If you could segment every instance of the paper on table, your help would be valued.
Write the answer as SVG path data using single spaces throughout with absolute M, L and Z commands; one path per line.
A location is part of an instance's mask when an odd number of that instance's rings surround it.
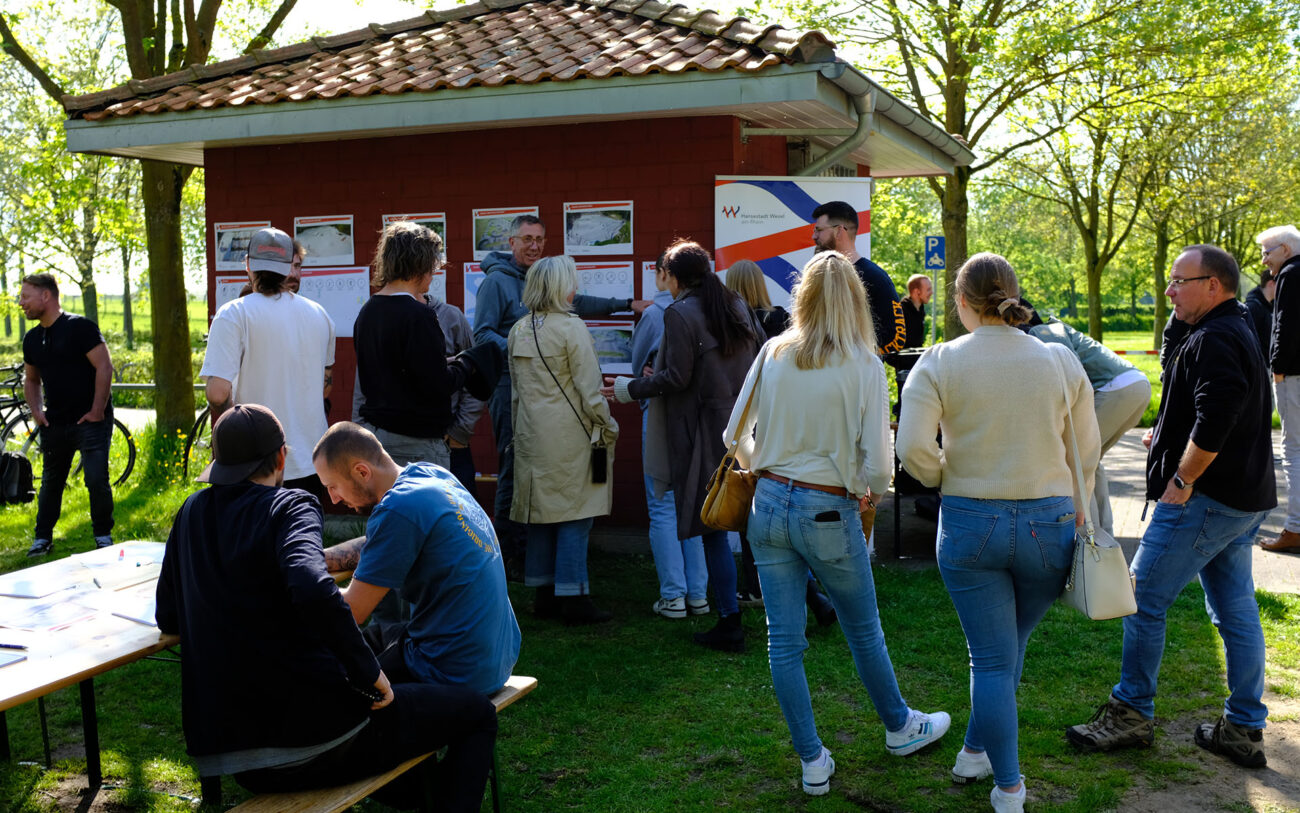
M 123 618 L 152 627 L 156 625 L 156 584 L 151 582 L 111 593 L 100 594 L 103 600 L 96 602 L 96 606 Z
M 27 656 L 19 652 L 0 652 L 0 668 L 26 660 Z
M 50 572 L 36 573 L 20 570 L 0 576 L 0 595 L 26 599 L 41 598 L 73 586 L 75 580 L 66 572 Z
M 40 632 L 61 629 L 77 622 L 91 618 L 96 614 L 95 610 L 59 594 L 57 598 L 31 601 L 5 602 L 0 612 L 0 626 Z
M 158 578 L 166 547 L 164 543 L 134 541 L 71 556 L 92 573 L 97 586 L 110 590 L 116 590 Z

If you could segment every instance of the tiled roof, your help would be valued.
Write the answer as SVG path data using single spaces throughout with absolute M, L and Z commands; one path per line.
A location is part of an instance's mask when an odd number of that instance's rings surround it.
M 437 90 L 664 73 L 731 70 L 752 73 L 785 63 L 835 61 L 833 43 L 818 31 L 800 35 L 777 26 L 759 27 L 742 17 L 728 18 L 711 11 L 698 12 L 649 0 L 484 0 L 452 10 L 427 12 L 420 17 L 255 53 L 87 95 L 63 98 L 70 116 L 98 120 L 142 114 Z

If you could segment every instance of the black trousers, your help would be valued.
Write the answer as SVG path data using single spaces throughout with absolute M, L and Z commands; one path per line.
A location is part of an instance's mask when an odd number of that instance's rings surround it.
M 110 412 L 103 421 L 78 424 L 52 424 L 39 428 L 43 465 L 34 538 L 52 540 L 54 528 L 61 514 L 61 504 L 74 454 L 81 452 L 83 479 L 88 490 L 93 536 L 108 536 L 114 527 L 114 506 L 108 463 L 113 424 Z

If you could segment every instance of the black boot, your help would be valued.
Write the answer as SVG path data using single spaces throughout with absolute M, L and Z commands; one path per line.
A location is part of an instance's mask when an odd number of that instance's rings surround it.
M 819 626 L 827 627 L 833 625 L 837 620 L 837 614 L 833 605 L 827 597 L 821 593 L 815 581 L 809 580 L 807 587 L 806 600 L 816 619 Z
M 607 622 L 613 619 L 612 613 L 596 607 L 589 595 L 559 597 L 557 601 L 561 604 L 563 622 L 568 626 L 576 626 L 589 625 Z
M 721 617 L 715 627 L 706 632 L 693 634 L 695 642 L 711 649 L 727 652 L 745 652 L 744 633 L 739 612 L 728 616 Z
M 561 615 L 561 608 L 559 599 L 554 595 L 554 585 L 543 585 L 536 588 L 533 609 L 533 616 L 539 619 L 559 619 Z

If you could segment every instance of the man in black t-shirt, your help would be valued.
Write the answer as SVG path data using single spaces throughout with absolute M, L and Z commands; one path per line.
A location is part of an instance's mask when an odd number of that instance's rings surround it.
M 853 264 L 865 286 L 878 345 L 877 350 L 883 355 L 903 349 L 906 337 L 906 326 L 899 297 L 893 281 L 881 267 L 857 253 L 856 242 L 859 225 L 858 214 L 851 204 L 843 201 L 832 201 L 819 205 L 812 213 L 815 248 L 819 251 L 837 250 Z
M 96 547 L 112 546 L 113 498 L 109 479 L 108 456 L 113 425 L 110 389 L 113 368 L 108 349 L 95 322 L 61 310 L 57 283 L 51 274 L 28 275 L 22 282 L 19 303 L 27 319 L 39 323 L 26 333 L 23 342 L 25 399 L 39 429 L 43 466 L 34 537 L 28 556 L 46 555 L 53 549 L 53 531 L 61 512 L 62 496 L 74 454 L 80 451 L 84 480 L 89 493 L 93 536 Z
M 933 293 L 933 284 L 928 276 L 921 274 L 915 274 L 907 280 L 907 297 L 901 302 L 906 328 L 905 347 L 910 348 L 924 347 L 926 306 L 931 300 Z

